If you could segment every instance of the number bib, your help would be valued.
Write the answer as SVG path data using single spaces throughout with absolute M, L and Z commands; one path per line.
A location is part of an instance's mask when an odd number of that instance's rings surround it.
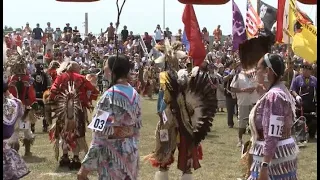
M 107 123 L 107 120 L 109 116 L 109 113 L 105 111 L 99 111 L 102 112 L 99 116 L 98 113 L 94 117 L 90 124 L 89 124 L 88 128 L 99 131 L 101 131 L 99 132 L 103 131 Z
M 26 122 L 20 121 L 19 125 L 19 129 L 24 130 L 31 128 L 30 127 L 30 123 L 31 122 L 27 121 Z
M 160 131 L 160 142 L 165 142 L 169 141 L 169 134 L 167 129 L 163 129 L 161 130 Z
M 278 137 L 282 137 L 284 122 L 284 116 L 279 116 L 271 114 L 270 118 L 269 127 L 268 136 Z
M 166 115 L 164 110 L 162 113 L 162 118 L 164 125 L 168 120 Z

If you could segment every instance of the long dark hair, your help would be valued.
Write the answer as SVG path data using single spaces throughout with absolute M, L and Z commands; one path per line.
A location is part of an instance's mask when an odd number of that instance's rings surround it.
M 131 69 L 133 69 L 133 64 L 130 62 L 128 57 L 123 55 L 119 55 L 118 57 L 114 56 L 110 56 L 108 59 L 108 66 L 111 71 L 112 75 L 112 81 L 110 85 L 110 87 L 116 84 L 116 81 L 120 79 L 121 78 L 125 78 L 126 80 Z
M 269 90 L 279 81 L 284 74 L 285 69 L 285 65 L 283 59 L 280 55 L 276 54 L 271 54 L 267 53 L 263 58 L 263 60 L 262 65 L 266 68 L 268 67 L 272 69 L 275 77 L 273 82 L 272 82 L 270 87 Z M 267 65 L 267 61 L 269 61 L 271 65 L 271 67 L 270 67 Z

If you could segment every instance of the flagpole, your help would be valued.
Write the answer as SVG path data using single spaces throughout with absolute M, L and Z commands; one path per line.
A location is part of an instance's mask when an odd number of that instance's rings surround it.
M 315 5 L 316 7 L 315 20 L 315 26 L 317 26 L 317 5 Z
M 163 29 L 167 28 L 165 26 L 165 0 L 163 0 Z
M 256 0 L 256 11 L 260 19 L 260 7 L 259 9 L 260 5 L 260 1 L 262 0 Z M 261 29 L 261 28 L 260 27 L 258 31 L 260 35 Z

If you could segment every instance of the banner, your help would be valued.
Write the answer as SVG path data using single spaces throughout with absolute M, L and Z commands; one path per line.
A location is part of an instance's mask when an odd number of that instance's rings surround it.
M 264 29 L 265 28 L 271 31 L 273 26 L 277 19 L 277 9 L 272 6 L 269 5 L 262 1 L 261 0 L 259 4 L 258 2 L 258 7 L 260 11 L 259 15 L 264 25 Z
M 193 6 L 194 5 L 188 4 L 185 7 L 182 18 L 182 20 L 184 24 L 184 31 L 186 35 L 186 37 L 190 44 L 190 49 L 189 54 L 192 58 L 195 66 L 197 66 L 201 65 L 204 60 L 206 56 L 206 51 L 204 45 L 202 41 L 202 37 L 197 19 Z
M 246 32 L 246 28 L 244 22 L 244 20 L 239 8 L 238 8 L 237 4 L 233 1 L 232 2 L 232 8 L 233 16 L 232 27 L 233 43 L 233 51 L 237 51 L 239 47 L 239 45 L 247 39 Z
M 290 16 L 294 16 L 294 24 L 290 24 L 292 25 L 294 29 L 294 33 L 292 35 L 292 32 L 287 32 L 293 37 L 292 48 L 293 52 L 298 56 L 302 58 L 311 63 L 313 63 L 317 61 L 317 27 L 313 25 L 309 18 L 307 18 L 303 12 L 297 7 L 295 2 L 294 0 L 290 0 L 290 9 L 289 14 Z

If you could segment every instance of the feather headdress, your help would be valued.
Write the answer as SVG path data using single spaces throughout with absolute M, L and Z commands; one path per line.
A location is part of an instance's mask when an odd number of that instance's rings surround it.
M 172 47 L 170 44 L 169 40 L 165 38 L 164 45 L 160 45 L 155 48 L 164 53 L 164 54 L 165 55 L 161 56 L 155 60 L 155 63 L 162 63 L 166 62 L 168 67 L 171 68 L 172 68 L 177 71 L 178 71 L 179 67 L 179 59 L 182 59 L 188 56 L 186 54 L 183 50 L 182 52 L 182 43 L 177 41 L 172 44 Z
M 23 52 L 20 47 L 17 47 L 16 53 L 10 56 L 11 57 L 6 58 L 6 66 L 10 68 L 11 74 L 24 74 L 26 73 L 27 65 L 26 57 L 24 53 Z

